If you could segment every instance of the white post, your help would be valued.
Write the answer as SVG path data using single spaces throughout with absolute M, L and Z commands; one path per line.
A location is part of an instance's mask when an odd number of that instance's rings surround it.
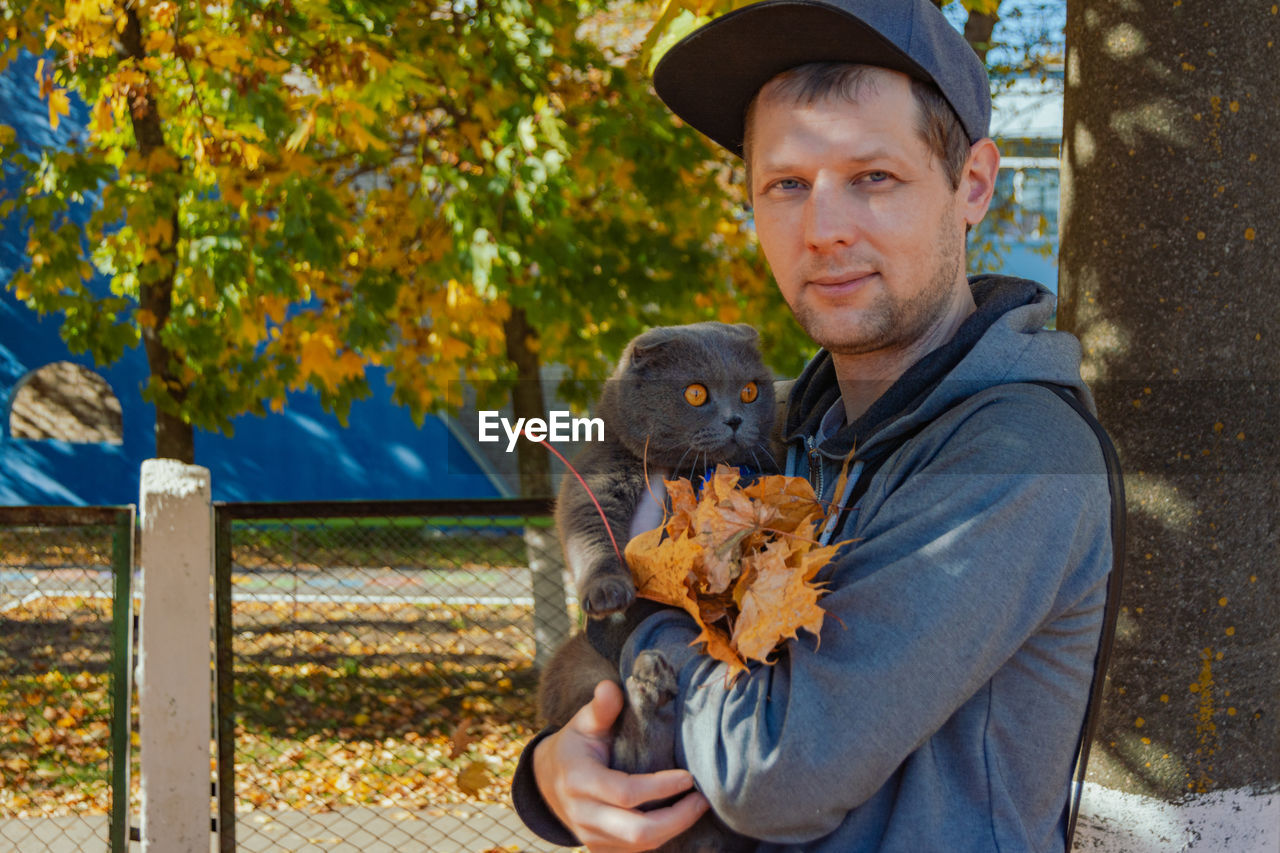
M 211 591 L 213 560 L 213 531 L 209 470 L 170 459 L 149 459 L 142 463 L 140 496 L 142 577 L 138 669 L 142 853 L 206 853 L 210 850 L 212 697 L 211 692 Z

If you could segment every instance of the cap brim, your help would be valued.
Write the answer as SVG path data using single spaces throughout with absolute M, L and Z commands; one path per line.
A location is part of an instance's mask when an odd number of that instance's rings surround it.
M 897 70 L 930 83 L 933 78 L 908 55 L 850 13 L 801 0 L 778 0 L 755 4 L 724 15 L 681 40 L 664 55 L 654 71 L 654 85 L 659 96 L 676 115 L 720 145 L 741 157 L 743 144 L 743 124 L 746 109 L 762 85 L 784 70 L 812 62 L 831 61 L 867 64 Z

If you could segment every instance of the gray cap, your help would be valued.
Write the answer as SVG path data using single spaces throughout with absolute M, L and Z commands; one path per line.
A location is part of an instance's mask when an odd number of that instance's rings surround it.
M 929 0 L 766 0 L 723 15 L 685 37 L 664 55 L 654 71 L 654 84 L 659 96 L 675 114 L 722 146 L 741 157 L 746 108 L 762 86 L 782 71 L 811 62 L 834 61 L 881 66 L 936 85 L 955 111 L 971 143 L 988 135 L 992 108 L 985 66 L 964 38 Z

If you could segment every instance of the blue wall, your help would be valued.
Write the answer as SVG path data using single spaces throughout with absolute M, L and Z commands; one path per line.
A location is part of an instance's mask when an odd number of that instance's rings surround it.
M 117 364 L 99 369 L 86 357 L 71 355 L 58 334 L 59 317 L 37 317 L 4 289 L 0 294 L 0 413 L 4 417 L 0 442 L 0 504 L 114 504 L 137 500 L 139 464 L 154 453 L 154 409 L 140 398 L 148 368 L 141 348 L 127 352 Z M 429 417 L 418 429 L 404 408 L 392 403 L 382 370 L 369 371 L 373 397 L 354 403 L 346 429 L 322 408 L 315 393 L 291 393 L 284 413 L 237 418 L 233 437 L 196 432 L 195 460 L 211 470 L 214 500 L 404 499 L 492 497 L 502 494 L 497 480 L 485 474 L 473 455 L 440 418 Z M 124 434 L 121 446 L 13 439 L 9 433 L 9 413 L 15 388 L 29 372 L 56 361 L 69 361 L 93 368 L 106 380 L 121 403 Z M 49 129 L 45 104 L 39 99 L 34 76 L 36 60 L 24 54 L 0 75 L 0 123 L 13 126 L 25 151 L 34 155 L 42 147 L 64 144 L 84 127 L 87 111 L 77 101 L 56 132 Z M 6 285 L 25 255 L 26 232 L 15 216 L 0 221 L 0 285 Z M 8 195 L 18 182 L 12 166 L 5 163 L 1 186 Z M 89 283 L 97 292 L 106 292 L 107 282 L 101 278 Z

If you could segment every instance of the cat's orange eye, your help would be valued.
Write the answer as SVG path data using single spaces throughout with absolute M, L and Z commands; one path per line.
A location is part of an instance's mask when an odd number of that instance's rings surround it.
M 740 398 L 743 403 L 750 403 L 756 400 L 759 392 L 757 384 L 753 381 L 746 384 L 740 391 Z
M 698 383 L 694 383 L 687 386 L 684 391 L 684 399 L 691 405 L 696 407 L 702 405 L 707 401 L 708 395 L 707 390 L 704 385 Z

